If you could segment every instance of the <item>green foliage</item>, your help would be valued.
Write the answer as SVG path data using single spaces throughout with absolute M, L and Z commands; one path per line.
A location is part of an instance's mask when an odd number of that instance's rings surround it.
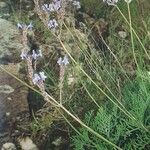
M 149 146 L 150 134 L 145 131 L 136 121 L 129 119 L 127 119 L 115 106 L 111 106 L 108 102 L 105 106 L 106 107 L 101 107 L 95 115 L 94 112 L 87 113 L 85 116 L 85 123 L 102 135 L 110 141 L 111 141 L 120 147 L 125 150 L 133 149 L 138 150 L 148 149 Z M 148 111 L 148 107 L 150 100 L 150 86 L 149 82 L 143 80 L 143 78 L 138 78 L 134 81 L 126 84 L 122 91 L 124 103 L 126 104 L 126 108 L 128 108 L 128 111 L 134 115 L 138 121 L 142 123 L 148 128 L 150 124 L 149 118 L 150 112 Z M 73 138 L 73 144 L 75 148 L 73 149 L 78 150 L 90 149 L 95 150 L 95 149 L 102 150 L 109 150 L 113 149 L 111 146 L 99 139 L 92 135 L 90 135 L 86 129 L 82 128 L 80 128 L 79 132 L 80 130 L 81 135 L 76 134 Z
M 102 1 L 96 0 L 81 0 L 82 7 L 83 7 L 88 14 L 93 15 L 96 17 L 105 17 L 108 12 L 109 8 L 104 6 L 104 2 L 103 4 Z

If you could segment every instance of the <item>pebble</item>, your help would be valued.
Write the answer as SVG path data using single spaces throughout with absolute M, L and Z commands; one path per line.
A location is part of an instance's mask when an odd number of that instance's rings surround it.
M 2 150 L 16 150 L 16 146 L 12 143 L 7 143 L 3 144 L 3 145 L 1 149 Z
M 0 8 L 5 8 L 7 5 L 5 2 L 0 2 Z
M 22 149 L 23 150 L 38 150 L 38 148 L 37 147 L 29 137 L 24 137 L 26 138 L 19 139 L 19 143 Z
M 10 116 L 10 112 L 6 112 L 6 117 L 9 117 Z
M 118 34 L 121 38 L 125 39 L 127 37 L 127 33 L 124 31 L 119 31 Z

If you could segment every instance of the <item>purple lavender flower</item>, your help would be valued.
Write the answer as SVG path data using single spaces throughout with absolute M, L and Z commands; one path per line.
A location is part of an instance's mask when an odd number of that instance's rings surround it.
M 54 6 L 54 4 L 52 3 L 50 4 L 49 5 L 48 9 L 50 12 L 54 12 L 55 11 Z
M 33 27 L 32 23 L 30 22 L 31 23 L 27 26 L 28 25 L 24 24 L 17 23 L 17 27 L 20 29 L 27 28 L 28 29 L 32 29 Z
M 57 62 L 60 66 L 61 65 L 64 64 L 62 62 L 62 58 L 60 57 Z
M 59 0 L 54 0 L 54 10 L 57 11 L 61 8 L 61 1 Z
M 36 60 L 38 55 L 36 53 L 34 49 L 32 52 L 32 58 Z
M 39 72 L 39 74 L 37 73 L 35 73 L 32 80 L 34 85 L 35 84 L 36 84 L 40 81 L 45 81 L 46 77 L 47 78 L 44 74 L 44 72 Z
M 73 5 L 76 6 L 77 9 L 80 9 L 81 7 L 80 2 L 78 1 L 73 1 Z
M 63 59 L 60 57 L 57 62 L 59 65 L 65 65 L 65 66 L 69 64 L 68 57 L 65 55 Z
M 35 61 L 38 57 L 42 57 L 42 53 L 40 49 L 38 55 L 35 51 L 34 49 L 32 52 L 32 57 Z
M 45 76 L 44 72 L 39 72 L 40 77 L 42 81 L 46 81 L 44 80 L 48 77 L 46 76 Z
M 35 73 L 32 80 L 33 82 L 33 84 L 37 84 L 41 79 L 39 75 L 36 73 Z
M 48 4 L 46 4 L 42 5 L 42 10 L 44 11 L 48 11 L 52 12 L 57 11 L 61 8 L 61 1 L 59 0 L 54 0 L 52 3 Z
M 33 27 L 32 22 L 30 22 L 30 23 L 27 27 L 27 29 L 32 29 Z
M 17 23 L 17 27 L 21 29 L 24 27 L 19 23 Z
M 51 3 L 49 4 L 45 4 L 42 6 L 42 10 L 48 12 L 49 11 L 50 12 L 54 12 L 55 11 L 54 4 L 55 3 Z
M 27 58 L 27 52 L 22 51 L 21 55 L 20 56 L 22 60 Z
M 117 0 L 103 0 L 103 2 L 105 2 L 109 5 L 117 5 L 115 4 L 119 1 Z
M 129 3 L 133 0 L 125 0 L 126 3 Z
M 38 56 L 41 57 L 42 57 L 42 51 L 40 49 L 39 52 Z
M 48 22 L 48 26 L 50 29 L 55 28 L 59 25 L 58 24 L 56 20 L 54 19 L 53 19 Z
M 42 9 L 43 11 L 47 11 L 49 8 L 48 9 L 48 4 L 44 4 L 43 6 L 42 4 Z
M 63 61 L 61 62 L 66 66 L 68 64 L 69 64 L 68 58 L 65 54 Z

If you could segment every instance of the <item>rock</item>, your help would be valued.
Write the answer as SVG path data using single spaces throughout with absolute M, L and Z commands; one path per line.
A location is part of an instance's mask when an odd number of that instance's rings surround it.
M 20 52 L 23 47 L 21 43 L 20 33 L 19 32 L 16 26 L 14 25 L 10 22 L 4 19 L 1 19 L 0 17 L 0 61 L 1 65 L 2 63 L 4 64 L 10 62 L 17 62 L 19 58 L 20 61 Z
M 0 2 L 0 8 L 5 8 L 7 5 L 5 2 Z
M 0 117 L 2 113 L 2 110 L 4 111 L 3 113 L 10 112 L 10 114 L 14 117 L 16 117 L 23 112 L 29 112 L 27 97 L 28 95 L 28 88 L 25 86 L 24 86 L 18 81 L 13 77 L 12 77 L 5 72 L 0 70 L 0 84 L 1 82 L 0 89 Z M 19 72 L 19 69 L 17 64 L 11 64 L 11 63 L 7 65 L 0 65 L 4 68 L 9 72 L 15 75 L 20 78 L 22 78 L 22 76 Z M 4 107 L 4 109 L 1 108 Z
M 2 150 L 16 150 L 16 146 L 12 143 L 7 143 L 3 144 L 3 145 L 1 149 Z
M 125 39 L 127 37 L 127 33 L 124 31 L 119 31 L 118 34 L 122 39 Z
M 0 93 L 10 94 L 10 93 L 14 92 L 14 90 L 11 86 L 7 85 L 1 85 L 0 88 Z
M 58 147 L 59 146 L 62 144 L 62 137 L 58 137 L 55 141 L 52 142 L 52 144 Z
M 19 139 L 19 143 L 22 149 L 23 150 L 38 150 L 38 148 L 37 147 L 29 137 L 24 137 L 26 138 Z
M 71 74 L 69 74 L 68 79 L 68 85 L 74 85 L 75 81 L 76 83 L 75 77 Z
M 5 132 L 10 132 L 11 129 L 11 134 L 13 134 L 13 133 L 16 128 L 17 127 L 13 127 L 12 129 L 13 123 L 14 125 L 17 120 L 16 118 L 21 115 L 25 114 L 29 114 L 29 109 L 27 97 L 28 95 L 28 89 L 27 87 L 23 85 L 13 77 L 8 74 L 0 69 L 0 136 L 1 134 L 0 143 L 0 147 L 2 147 L 2 143 L 4 143 L 7 141 L 11 141 L 11 136 L 5 136 Z M 24 76 L 19 73 L 19 64 L 16 64 L 8 63 L 8 65 L 0 65 L 0 66 L 4 68 L 9 72 L 15 75 L 21 79 Z M 24 121 L 23 124 L 25 124 Z
M 9 117 L 10 116 L 10 112 L 6 112 L 6 117 Z

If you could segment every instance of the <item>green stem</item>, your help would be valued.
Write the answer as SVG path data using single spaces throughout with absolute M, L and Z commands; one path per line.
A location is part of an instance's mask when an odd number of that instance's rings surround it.
M 130 9 L 130 5 L 128 2 L 127 5 L 128 10 L 129 20 L 130 32 L 131 42 L 133 54 L 134 59 L 137 67 L 138 67 L 138 64 L 135 53 L 135 47 L 134 42 L 133 33 L 132 28 L 133 30 L 132 25 L 131 14 Z
M 122 149 L 113 143 L 102 136 L 89 127 L 85 124 L 78 118 L 76 117 L 70 112 L 62 105 L 55 100 L 52 96 L 48 95 L 49 99 L 47 102 L 50 102 L 51 104 L 55 104 L 54 103 L 56 104 L 53 106 L 57 106 L 57 107 L 62 109 L 64 111 L 77 122 L 82 126 L 84 127 L 90 132 L 99 138 L 111 145 L 119 150 L 123 150 Z M 28 87 L 39 94 L 42 95 L 42 93 L 29 85 L 14 75 L 12 74 L 1 66 L 0 65 L 0 69 L 4 71 L 9 74 L 9 75 L 13 77 L 24 85 Z M 52 99 L 53 102 L 51 103 L 51 102 Z
M 147 55 L 148 59 L 150 59 L 150 58 L 149 54 L 148 54 L 146 49 L 141 41 L 139 37 L 133 27 L 132 30 L 137 39 L 142 47 L 146 55 Z M 130 24 L 125 16 L 117 5 L 115 6 L 124 19 L 126 23 L 130 26 Z

